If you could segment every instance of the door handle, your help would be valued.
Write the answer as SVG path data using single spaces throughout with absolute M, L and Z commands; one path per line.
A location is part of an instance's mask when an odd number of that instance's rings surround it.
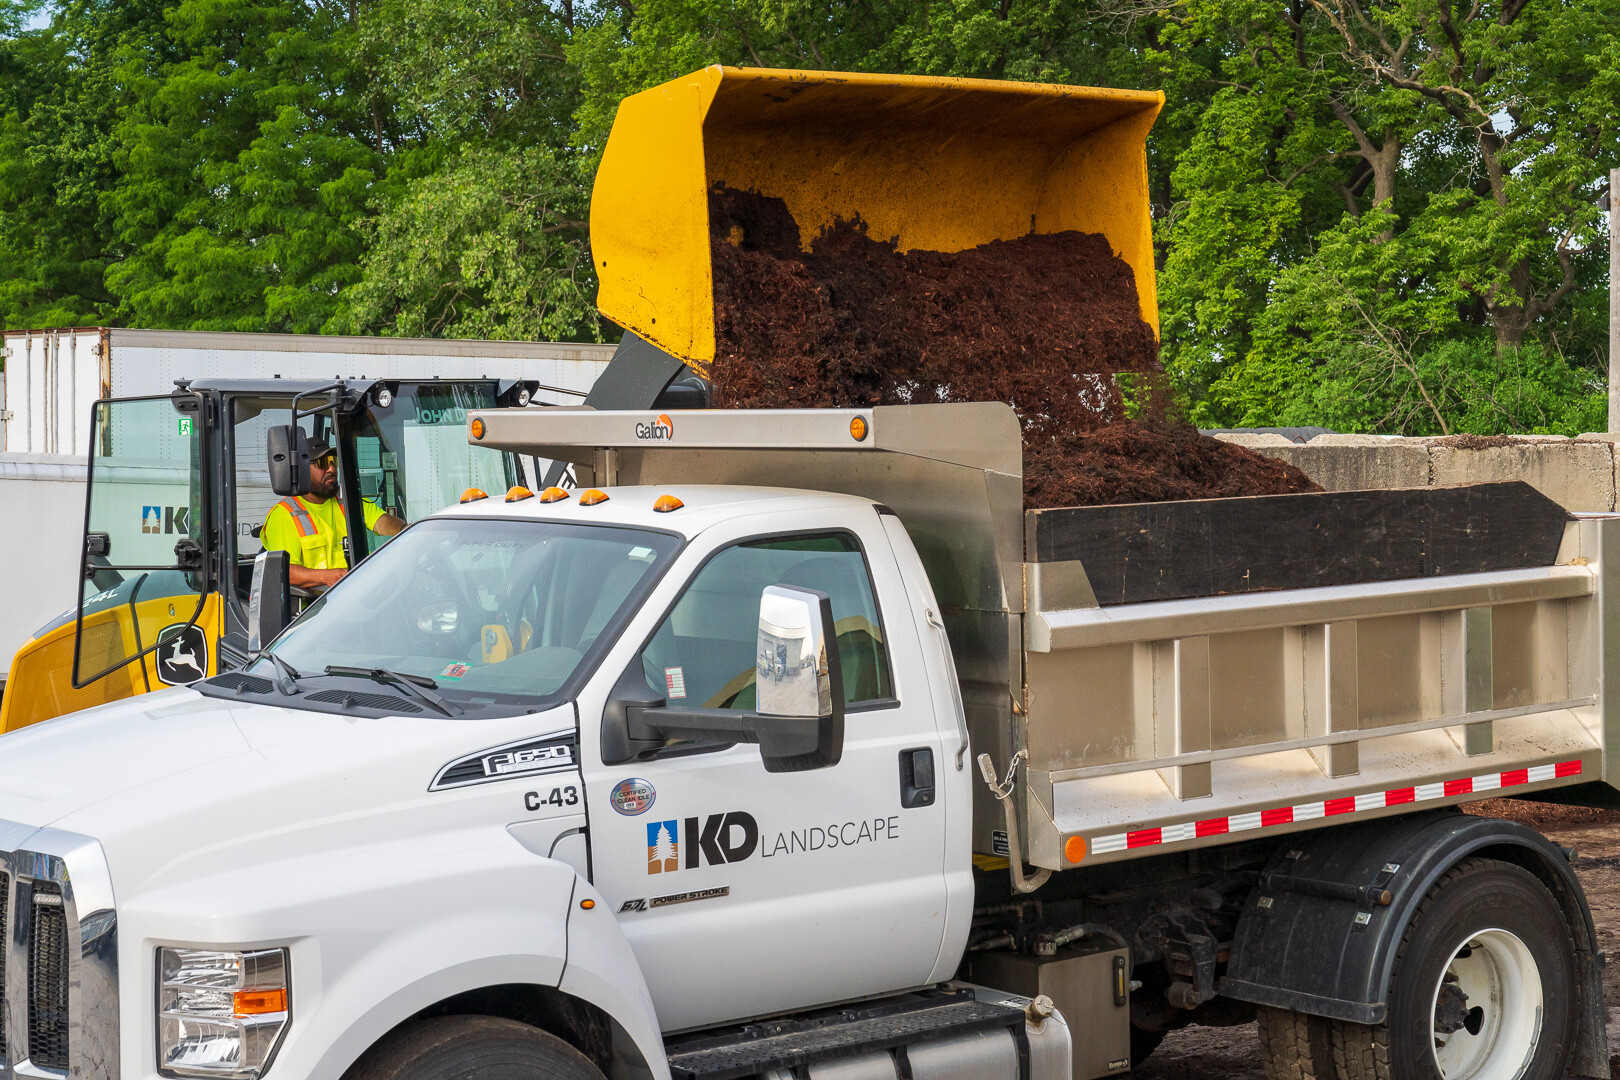
M 916 808 L 931 805 L 935 799 L 935 768 L 932 748 L 922 747 L 902 750 L 899 754 L 900 800 L 903 808 Z

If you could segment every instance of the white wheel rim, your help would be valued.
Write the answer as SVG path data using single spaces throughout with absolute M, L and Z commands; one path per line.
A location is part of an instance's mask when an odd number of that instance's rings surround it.
M 1515 935 L 1502 929 L 1488 929 L 1472 935 L 1456 946 L 1434 989 L 1430 1007 L 1433 1054 L 1443 1080 L 1515 1080 L 1525 1073 L 1535 1053 L 1542 1027 L 1543 988 L 1539 970 L 1528 947 Z M 1467 996 L 1465 1011 L 1470 1023 L 1451 1033 L 1440 1029 L 1441 994 L 1451 982 Z

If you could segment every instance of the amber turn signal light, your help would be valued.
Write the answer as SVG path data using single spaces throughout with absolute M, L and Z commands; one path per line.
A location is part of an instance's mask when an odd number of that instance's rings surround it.
M 595 908 L 595 900 L 587 898 L 580 901 L 580 905 L 582 909 L 589 910 Z
M 262 990 L 238 990 L 233 993 L 233 1014 L 237 1017 L 248 1017 L 287 1012 L 287 992 L 285 988 Z
M 511 503 L 521 501 L 534 497 L 534 492 L 525 486 L 519 485 L 513 485 L 507 492 L 504 498 L 504 502 Z
M 857 441 L 863 441 L 867 434 L 868 428 L 866 420 L 860 416 L 856 416 L 851 419 L 849 428 L 852 438 Z
M 1069 863 L 1077 864 L 1083 861 L 1087 853 L 1087 845 L 1085 839 L 1080 836 L 1072 836 L 1064 843 L 1064 856 Z
M 481 440 L 485 434 L 485 426 L 484 421 L 480 418 L 474 418 L 470 423 L 470 430 L 473 437 Z
M 547 504 L 565 500 L 570 497 L 568 491 L 556 486 L 552 486 L 545 489 L 540 496 L 540 502 Z
M 653 509 L 655 512 L 666 513 L 683 507 L 684 503 L 679 499 L 671 495 L 666 494 L 659 497 L 655 502 Z
M 463 492 L 459 499 L 459 503 L 463 504 L 488 498 L 487 493 L 480 489 L 475 487 L 470 487 Z
M 583 493 L 580 497 L 579 501 L 581 505 L 590 506 L 606 501 L 610 498 L 606 493 L 598 489 L 593 488 Z

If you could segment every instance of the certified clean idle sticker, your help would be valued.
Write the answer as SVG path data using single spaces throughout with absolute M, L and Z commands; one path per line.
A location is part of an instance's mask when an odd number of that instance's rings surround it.
M 612 789 L 610 800 L 613 807 L 620 815 L 633 816 L 641 814 L 652 806 L 656 798 L 656 790 L 650 782 L 639 778 L 630 778 L 620 782 Z

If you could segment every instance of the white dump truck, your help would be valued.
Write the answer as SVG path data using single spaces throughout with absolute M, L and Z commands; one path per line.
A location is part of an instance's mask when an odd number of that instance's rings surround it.
M 1123 1073 L 1179 1025 L 1261 1022 L 1262 1050 L 1275 1076 L 1542 1080 L 1608 1073 L 1594 926 L 1567 853 L 1524 826 L 1457 812 L 1470 799 L 1523 792 L 1594 801 L 1613 795 L 1620 517 L 1570 515 L 1523 484 L 1024 511 L 1019 425 L 1004 404 L 772 412 L 474 411 L 472 442 L 575 464 L 580 488 L 478 492 L 403 531 L 277 635 L 277 560 L 260 557 L 251 632 L 264 650 L 245 668 L 0 736 L 0 953 L 6 1078 L 769 1078 L 1093 1078 Z

